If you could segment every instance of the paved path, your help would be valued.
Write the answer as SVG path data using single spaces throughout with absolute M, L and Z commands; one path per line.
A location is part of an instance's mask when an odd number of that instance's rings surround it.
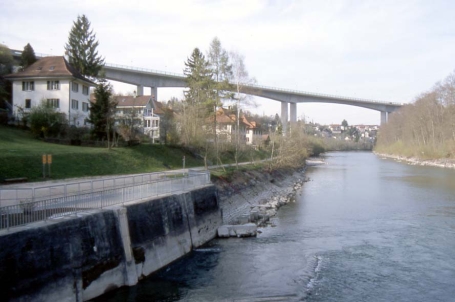
M 38 188 L 47 187 L 55 185 L 68 184 L 78 183 L 88 181 L 86 182 L 108 180 L 116 178 L 130 178 L 143 174 L 121 174 L 119 175 L 112 175 L 98 176 L 86 177 L 74 178 L 51 180 L 42 181 L 34 182 L 28 182 L 13 184 L 0 184 L 0 190 L 4 189 L 27 188 Z M 186 169 L 165 170 L 165 171 L 147 173 L 147 174 L 156 173 L 169 173 L 171 174 L 188 173 L 188 170 L 204 171 L 206 167 L 200 166 L 202 167 L 194 167 Z M 237 165 L 235 164 L 213 165 L 208 167 L 209 170 L 212 170 L 223 167 L 234 167 Z M 240 166 L 252 164 L 262 162 L 269 161 L 267 160 L 260 160 L 262 161 L 248 162 L 244 162 L 237 164 Z
M 196 168 L 171 170 L 159 172 L 142 174 L 112 175 L 54 180 L 6 185 L 0 186 L 0 207 L 14 205 L 19 203 L 19 201 L 36 201 L 73 195 L 79 195 L 99 191 L 122 188 L 146 183 L 159 182 L 170 177 L 191 173 L 191 171 L 206 171 L 205 167 L 194 167 Z M 236 166 L 233 164 L 226 164 L 224 165 L 213 165 L 208 167 L 209 170 L 224 167 Z M 251 162 L 243 162 L 238 165 L 246 165 L 251 164 Z

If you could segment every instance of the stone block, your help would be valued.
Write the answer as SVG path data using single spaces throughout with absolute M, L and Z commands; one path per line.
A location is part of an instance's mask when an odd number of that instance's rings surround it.
M 218 228 L 218 237 L 222 238 L 233 237 L 252 237 L 257 235 L 257 225 L 253 223 L 246 223 L 248 224 L 238 225 L 225 225 Z

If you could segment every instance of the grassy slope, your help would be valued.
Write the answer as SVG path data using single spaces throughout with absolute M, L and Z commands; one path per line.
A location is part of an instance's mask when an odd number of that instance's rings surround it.
M 182 157 L 186 155 L 186 167 L 203 166 L 203 161 L 195 158 L 178 148 L 172 148 L 160 145 L 142 144 L 134 147 L 113 149 L 70 146 L 46 143 L 33 138 L 29 132 L 14 128 L 0 126 L 0 178 L 26 177 L 30 180 L 42 180 L 42 167 L 41 158 L 42 154 L 53 154 L 53 160 L 51 168 L 52 179 L 58 179 L 76 177 L 117 174 L 140 173 L 159 171 L 168 169 L 165 165 L 173 169 L 181 168 L 182 164 Z

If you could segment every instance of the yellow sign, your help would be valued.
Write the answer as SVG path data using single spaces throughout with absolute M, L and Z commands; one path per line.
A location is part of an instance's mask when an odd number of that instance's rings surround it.
M 49 154 L 47 156 L 47 162 L 48 164 L 52 164 L 52 156 L 53 155 Z
M 42 163 L 45 164 L 47 163 L 47 157 L 44 153 L 42 156 Z

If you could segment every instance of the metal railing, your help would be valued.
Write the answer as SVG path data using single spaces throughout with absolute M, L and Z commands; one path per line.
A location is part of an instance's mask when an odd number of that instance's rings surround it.
M 138 174 L 114 177 L 96 178 L 92 179 L 71 181 L 59 184 L 45 185 L 40 185 L 33 187 L 23 187 L 12 188 L 4 187 L 0 188 L 0 207 L 17 204 L 22 200 L 36 201 L 78 194 L 92 193 L 96 191 L 101 191 L 133 185 L 137 185 L 170 177 L 177 175 L 182 175 L 182 172 L 169 171 L 171 172 L 161 172 Z
M 161 75 L 172 76 L 184 79 L 186 78 L 186 76 L 182 74 L 171 72 L 157 70 L 145 68 L 131 66 L 123 65 L 119 64 L 105 63 L 105 66 L 114 68 L 131 70 L 157 74 Z
M 45 221 L 49 219 L 58 219 L 66 216 L 77 215 L 90 210 L 100 209 L 116 205 L 122 205 L 128 202 L 137 201 L 144 199 L 173 193 L 182 192 L 204 186 L 210 183 L 210 171 L 189 171 L 189 174 L 181 175 L 175 174 L 170 177 L 153 180 L 138 184 L 127 185 L 122 187 L 117 187 L 105 188 L 99 191 L 86 192 L 82 191 L 77 192 L 63 196 L 50 198 L 37 201 L 24 200 L 18 204 L 8 206 L 0 207 L 0 229 L 9 229 L 13 227 L 23 226 L 38 221 Z

